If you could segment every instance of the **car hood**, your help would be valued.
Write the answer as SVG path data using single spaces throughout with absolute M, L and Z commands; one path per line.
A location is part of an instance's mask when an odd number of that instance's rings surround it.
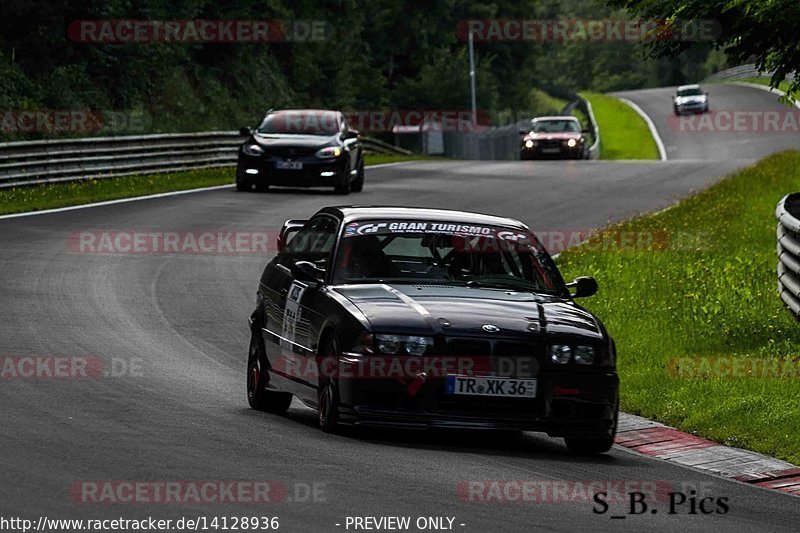
M 284 147 L 322 148 L 336 142 L 336 135 L 330 136 L 317 135 L 275 134 L 259 134 L 257 133 L 253 135 L 253 140 L 258 144 L 265 148 Z
M 362 284 L 337 286 L 332 289 L 346 298 L 362 312 L 376 332 L 428 335 L 443 334 L 449 336 L 495 336 L 529 339 L 533 336 L 567 335 L 599 340 L 603 336 L 602 328 L 594 316 L 568 300 L 562 298 L 508 290 L 440 285 Z M 494 325 L 500 330 L 494 333 L 483 330 L 484 325 Z
M 531 132 L 525 136 L 525 140 L 559 140 L 580 139 L 583 133 L 573 132 L 558 132 L 536 133 Z

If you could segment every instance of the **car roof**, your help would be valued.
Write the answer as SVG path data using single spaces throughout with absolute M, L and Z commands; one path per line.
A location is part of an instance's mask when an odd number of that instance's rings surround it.
M 700 89 L 700 85 L 696 84 L 691 84 L 689 85 L 683 85 L 678 87 L 677 90 L 678 91 L 689 89 Z
M 334 115 L 338 116 L 341 114 L 339 111 L 327 109 L 274 109 L 267 112 L 265 116 L 286 114 L 289 113 L 300 115 Z
M 510 227 L 527 230 L 527 226 L 519 221 L 511 218 L 497 216 L 456 210 L 416 207 L 384 206 L 333 206 L 321 209 L 318 213 L 328 213 L 342 219 L 344 223 L 362 220 L 374 220 L 378 219 L 391 220 L 421 220 L 441 222 L 449 222 L 463 224 L 480 224 Z
M 531 120 L 533 121 L 558 120 L 571 120 L 578 121 L 578 118 L 568 115 L 563 115 L 561 116 L 547 116 L 537 117 Z

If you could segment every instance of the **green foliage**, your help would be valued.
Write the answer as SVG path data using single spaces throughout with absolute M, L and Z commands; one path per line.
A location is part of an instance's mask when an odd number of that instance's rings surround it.
M 467 45 L 456 30 L 460 21 L 495 19 L 619 18 L 626 15 L 590 0 L 567 0 L 559 3 L 540 0 L 496 0 L 490 4 L 477 0 L 424 2 L 387 0 L 238 0 L 232 5 L 203 0 L 184 2 L 97 2 L 93 0 L 56 0 L 43 9 L 24 0 L 6 0 L 0 7 L 0 109 L 90 109 L 144 114 L 144 131 L 104 131 L 99 133 L 135 133 L 231 129 L 254 124 L 267 109 L 294 106 L 369 110 L 382 109 L 470 109 Z M 606 91 L 696 80 L 707 72 L 709 47 L 688 51 L 678 67 L 645 59 L 639 44 L 612 42 L 480 42 L 475 43 L 478 109 L 491 116 L 522 116 L 552 109 L 549 104 L 530 97 L 536 88 L 566 99 L 566 90 L 588 89 Z M 72 42 L 68 37 L 68 23 L 84 19 L 182 19 L 255 19 L 323 21 L 331 30 L 331 38 L 323 42 L 283 42 L 252 44 L 96 44 Z M 42 135 L 0 131 L 0 140 L 38 137 Z
M 775 361 L 791 358 L 798 369 L 797 355 L 800 351 L 800 326 L 777 294 L 774 208 L 784 194 L 800 189 L 800 151 L 789 151 L 772 156 L 663 212 L 638 218 L 606 230 L 606 242 L 613 242 L 626 234 L 631 242 L 655 242 L 655 246 L 630 247 L 616 251 L 604 251 L 600 246 L 579 246 L 562 254 L 558 260 L 567 280 L 582 274 L 596 276 L 601 290 L 584 304 L 602 318 L 617 344 L 622 387 L 622 407 L 629 412 L 641 414 L 721 442 L 750 449 L 797 463 L 800 459 L 800 401 L 797 378 L 782 377 L 679 377 L 668 371 L 674 358 L 727 357 L 739 361 Z
M 715 33 L 712 43 L 716 49 L 722 49 L 732 61 L 740 63 L 750 62 L 754 59 L 759 68 L 765 72 L 774 72 L 771 78 L 771 85 L 776 88 L 790 73 L 796 76 L 790 87 L 790 92 L 800 91 L 800 50 L 797 29 L 800 24 L 800 3 L 796 0 L 773 0 L 765 1 L 741 0 L 608 0 L 608 4 L 629 9 L 645 17 L 688 23 L 694 21 L 715 21 Z M 650 43 L 650 50 L 655 56 L 669 57 L 681 54 L 690 48 L 690 42 L 668 39 L 658 39 Z

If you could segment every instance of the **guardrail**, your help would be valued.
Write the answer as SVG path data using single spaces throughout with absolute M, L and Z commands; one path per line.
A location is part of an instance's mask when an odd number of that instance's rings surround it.
M 792 193 L 782 198 L 778 204 L 775 213 L 778 220 L 777 231 L 777 244 L 778 264 L 777 268 L 778 280 L 778 286 L 781 298 L 785 303 L 796 315 L 800 315 L 800 218 L 800 193 Z
M 442 133 L 444 155 L 455 158 L 462 159 L 497 160 L 518 160 L 520 156 L 520 131 L 529 131 L 531 123 L 526 120 L 500 127 L 489 127 L 477 132 L 446 132 Z M 590 159 L 598 159 L 600 155 L 600 137 L 599 128 L 595 119 L 591 105 L 586 99 L 574 93 L 569 93 L 572 100 L 561 110 L 560 115 L 570 115 L 573 109 L 578 108 L 587 116 L 592 136 L 592 144 L 588 150 Z
M 771 73 L 767 72 L 759 72 L 755 64 L 745 64 L 718 72 L 707 77 L 702 81 L 721 81 L 735 79 L 749 78 L 763 76 L 771 76 Z M 789 75 L 789 81 L 793 80 L 795 76 Z
M 589 101 L 581 96 L 578 96 L 579 108 L 584 107 L 582 109 L 589 119 L 590 127 L 594 139 L 593 143 L 589 148 L 589 159 L 599 159 L 600 155 L 600 130 L 595 118 L 591 104 Z
M 0 188 L 59 182 L 101 177 L 117 177 L 136 174 L 173 172 L 196 168 L 232 166 L 236 164 L 238 147 L 244 140 L 239 132 L 214 132 L 171 134 L 29 141 L 0 143 Z M 362 143 L 367 153 L 389 153 L 407 155 L 412 153 L 379 140 L 362 136 Z

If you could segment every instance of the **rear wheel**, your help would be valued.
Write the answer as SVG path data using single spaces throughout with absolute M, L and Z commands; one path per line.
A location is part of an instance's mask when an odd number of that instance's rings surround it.
M 253 409 L 277 413 L 282 413 L 288 410 L 293 396 L 289 393 L 272 391 L 265 388 L 266 380 L 266 361 L 260 339 L 253 333 L 251 338 L 248 361 L 247 376 L 247 397 L 249 405 Z
M 335 377 L 328 377 L 320 381 L 318 393 L 318 404 L 319 424 L 322 431 L 329 433 L 337 431 L 339 427 L 339 397 L 338 388 Z M 338 344 L 334 338 L 330 338 L 325 344 L 323 352 L 323 357 L 334 357 L 338 358 Z

